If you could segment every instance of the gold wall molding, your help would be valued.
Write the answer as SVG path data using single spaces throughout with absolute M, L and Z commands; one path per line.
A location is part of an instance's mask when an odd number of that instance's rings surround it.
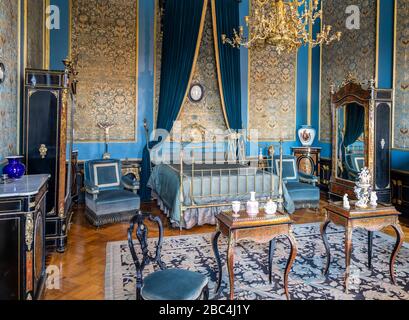
M 320 116 L 319 131 L 319 140 L 323 142 L 330 143 L 332 134 L 331 123 L 330 90 L 330 86 L 334 84 L 336 86 L 340 85 L 347 75 L 352 72 L 362 82 L 368 81 L 376 78 L 377 50 L 377 14 L 378 10 L 377 1 L 359 0 L 322 0 L 323 22 L 328 25 L 332 25 L 334 29 L 342 31 L 342 36 L 341 41 L 321 48 L 321 58 L 320 100 L 319 111 Z M 345 23 L 346 19 L 345 10 L 348 5 L 356 5 L 360 6 L 361 20 L 360 30 L 347 30 Z
M 393 148 L 399 150 L 409 150 L 409 76 L 408 78 L 409 70 L 409 0 L 395 0 L 395 16 L 394 39 L 394 72 L 393 76 L 394 88 L 394 100 L 392 134 Z
M 278 55 L 276 51 L 271 46 L 261 47 L 256 46 L 249 49 L 248 90 L 248 124 L 247 126 L 249 130 L 259 130 L 259 141 L 276 141 L 282 138 L 285 141 L 296 141 L 296 113 L 297 57 L 297 53 Z M 249 0 L 250 10 L 258 4 L 254 1 Z
M 137 142 L 137 134 L 136 129 L 138 110 L 138 22 L 138 0 L 108 0 L 104 1 L 92 0 L 71 0 L 70 14 L 71 18 L 70 54 L 77 67 L 78 73 L 78 79 L 77 108 L 74 121 L 75 135 L 76 142 L 103 142 L 105 133 L 98 127 L 97 122 L 108 122 L 116 124 L 110 131 L 111 142 Z
M 47 27 L 47 20 L 48 16 L 47 13 L 47 9 L 50 5 L 50 0 L 44 0 L 43 3 L 44 7 L 43 8 L 43 13 L 44 17 L 43 20 L 43 68 L 47 70 L 50 68 L 50 31 Z

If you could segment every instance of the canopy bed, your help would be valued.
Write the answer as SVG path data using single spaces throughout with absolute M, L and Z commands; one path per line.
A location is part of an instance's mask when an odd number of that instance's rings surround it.
M 211 164 L 201 165 L 192 160 L 190 166 L 184 164 L 187 149 L 183 144 L 171 143 L 171 149 L 179 149 L 180 156 L 173 156 L 173 160 L 165 164 L 156 165 L 152 171 L 151 158 L 151 151 L 164 142 L 154 134 L 153 140 L 149 139 L 143 153 L 141 183 L 141 197 L 144 201 L 151 199 L 151 189 L 156 195 L 160 205 L 170 216 L 171 220 L 180 227 L 191 227 L 198 223 L 215 223 L 214 212 L 234 200 L 243 200 L 260 182 L 262 187 L 255 190 L 263 198 L 274 196 L 279 198 L 279 185 L 278 178 L 269 172 L 253 169 L 242 163 L 226 164 L 224 154 L 217 156 Z M 209 0 L 201 0 L 196 3 L 181 1 L 166 2 L 163 17 L 163 34 L 159 97 L 156 128 L 171 133 L 174 123 L 179 117 L 183 103 L 187 99 L 198 56 L 203 31 L 206 12 Z M 238 1 L 212 1 L 211 2 L 217 75 L 224 121 L 231 135 L 242 129 L 241 104 L 241 90 L 240 51 L 222 44 L 222 35 L 230 32 L 239 25 L 240 19 Z M 238 139 L 232 139 L 228 153 L 237 157 L 236 151 L 240 152 Z M 207 150 L 200 150 L 199 154 L 203 152 L 208 156 Z M 198 215 L 199 211 L 208 213 Z M 282 190 L 281 194 L 286 194 L 286 190 Z M 176 71 L 174 65 L 178 65 Z M 290 204 L 288 210 L 292 209 Z
M 331 89 L 332 117 L 332 129 L 333 134 L 332 143 L 332 159 L 333 165 L 330 186 L 330 195 L 338 199 L 346 194 L 355 199 L 354 189 L 358 174 L 364 167 L 368 167 L 373 177 L 372 189 L 377 192 L 379 200 L 389 204 L 391 200 L 390 171 L 390 158 L 392 91 L 388 90 L 375 88 L 375 82 L 371 80 L 368 87 L 358 82 L 352 75 L 349 75 L 336 92 L 334 85 Z

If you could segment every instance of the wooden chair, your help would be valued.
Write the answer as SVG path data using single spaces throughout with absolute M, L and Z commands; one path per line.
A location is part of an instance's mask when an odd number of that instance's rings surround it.
M 179 269 L 167 269 L 161 258 L 161 251 L 163 240 L 163 227 L 160 218 L 152 216 L 151 214 L 140 212 L 132 218 L 128 232 L 128 243 L 136 269 L 136 296 L 137 300 L 200 300 L 198 299 L 208 300 L 209 296 L 208 282 L 208 278 L 200 273 Z M 150 255 L 147 241 L 148 229 L 145 223 L 145 218 L 156 223 L 159 229 L 159 234 L 158 241 L 156 245 L 155 256 Z M 143 272 L 146 266 L 154 262 L 159 266 L 160 270 L 154 272 L 143 278 Z M 134 231 L 136 225 L 137 226 L 135 234 L 138 241 L 141 247 L 142 256 L 140 261 L 135 249 L 132 235 Z

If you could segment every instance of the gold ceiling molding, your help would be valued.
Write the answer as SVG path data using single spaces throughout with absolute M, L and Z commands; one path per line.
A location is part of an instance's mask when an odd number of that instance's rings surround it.
M 331 142 L 332 131 L 331 126 L 331 115 L 330 92 L 331 85 L 339 86 L 348 74 L 352 72 L 357 77 L 359 82 L 364 82 L 375 78 L 376 74 L 377 52 L 377 1 L 359 0 L 343 0 L 341 3 L 339 0 L 322 0 L 323 20 L 325 24 L 331 25 L 337 30 L 342 31 L 342 40 L 331 45 L 327 46 L 321 48 L 320 97 L 319 113 L 320 117 L 319 130 L 319 140 L 327 143 Z M 361 23 L 359 30 L 347 30 L 345 23 L 345 8 L 350 5 L 357 5 L 360 7 Z
M 395 19 L 394 42 L 395 46 L 394 51 L 394 91 L 393 130 L 392 134 L 393 148 L 400 150 L 409 150 L 409 79 L 407 75 L 409 74 L 409 0 L 395 0 Z
M 78 71 L 78 79 L 77 108 L 74 121 L 75 135 L 76 142 L 103 142 L 105 132 L 98 127 L 99 122 L 108 122 L 116 124 L 110 131 L 111 142 L 137 142 L 137 134 L 136 129 L 138 109 L 138 6 L 138 0 L 71 0 L 71 33 L 70 46 L 71 57 L 75 64 Z

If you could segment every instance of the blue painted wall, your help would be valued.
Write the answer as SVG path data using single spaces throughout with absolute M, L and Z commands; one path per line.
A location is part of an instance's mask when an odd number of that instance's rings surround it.
M 138 109 L 138 141 L 134 143 L 110 143 L 110 151 L 113 157 L 124 158 L 141 158 L 145 139 L 142 124 L 145 117 L 152 129 L 153 125 L 153 99 L 154 69 L 154 37 L 153 33 L 154 15 L 154 1 L 139 0 L 139 62 Z M 381 88 L 393 88 L 393 48 L 394 0 L 380 0 L 379 63 L 378 67 L 379 73 L 378 81 Z M 61 30 L 55 30 L 51 32 L 50 40 L 51 44 L 51 67 L 55 69 L 62 69 L 61 60 L 68 55 L 69 21 L 69 0 L 51 0 L 51 4 L 59 5 L 61 12 Z M 297 60 L 297 128 L 308 122 L 308 71 L 309 51 L 306 46 L 299 50 Z M 320 68 L 320 47 L 312 49 L 311 119 L 311 123 L 318 133 L 319 125 Z M 248 50 L 244 48 L 241 51 L 241 74 L 243 123 L 245 127 L 248 121 Z M 87 159 L 100 157 L 104 151 L 104 144 L 94 143 L 79 143 L 74 146 L 80 153 L 80 159 Z M 392 167 L 398 169 L 409 169 L 409 152 L 394 150 L 392 154 Z M 317 137 L 314 145 L 323 148 L 322 157 L 331 157 L 331 144 L 319 142 Z M 240 14 L 242 22 L 249 11 L 249 0 L 242 0 L 240 7 Z M 290 152 L 291 147 L 301 145 L 298 140 L 285 143 L 285 152 Z M 266 149 L 271 142 L 263 142 L 261 147 Z M 320 26 L 315 24 L 314 33 L 319 32 Z

